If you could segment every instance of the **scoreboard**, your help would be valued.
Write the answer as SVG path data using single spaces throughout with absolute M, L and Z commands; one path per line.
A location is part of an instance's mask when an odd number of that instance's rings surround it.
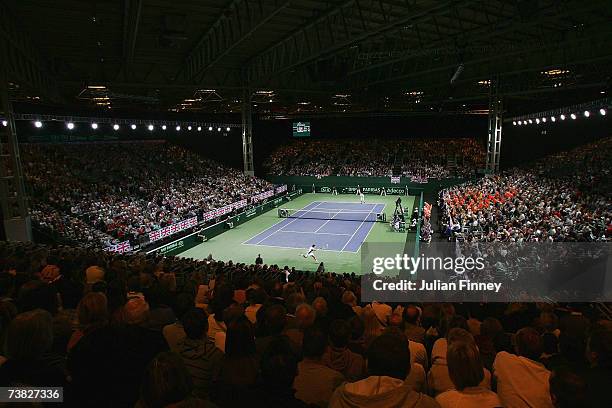
M 293 137 L 309 137 L 310 135 L 310 122 L 293 122 Z

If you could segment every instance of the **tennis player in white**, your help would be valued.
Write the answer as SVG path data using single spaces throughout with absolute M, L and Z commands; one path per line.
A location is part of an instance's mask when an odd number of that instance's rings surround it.
M 301 255 L 305 258 L 312 257 L 316 263 L 317 259 L 314 253 L 317 249 L 315 244 L 313 244 L 309 249 L 307 253 Z
M 360 198 L 361 204 L 364 204 L 365 202 L 365 196 L 363 192 L 360 192 Z

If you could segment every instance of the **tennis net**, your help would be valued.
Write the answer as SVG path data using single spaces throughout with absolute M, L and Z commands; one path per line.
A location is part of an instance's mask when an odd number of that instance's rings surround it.
M 284 209 L 278 208 L 278 216 L 281 218 L 293 218 L 308 219 L 331 220 L 350 221 L 371 222 L 386 222 L 386 217 L 385 213 L 377 213 L 373 211 L 336 210 L 316 210 L 294 209 Z

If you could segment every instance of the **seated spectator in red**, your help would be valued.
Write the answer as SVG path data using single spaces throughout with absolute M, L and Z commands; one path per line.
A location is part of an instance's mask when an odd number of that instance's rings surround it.
M 550 396 L 549 387 L 550 372 L 539 360 L 543 350 L 542 338 L 535 329 L 527 327 L 518 331 L 516 335 L 516 355 L 503 351 L 498 353 L 493 365 L 494 375 L 497 381 L 497 393 L 504 406 L 517 407 L 540 407 L 545 408 L 553 406 Z
M 354 408 L 361 407 L 384 408 L 389 407 L 432 408 L 440 407 L 432 398 L 414 391 L 404 382 L 410 371 L 410 353 L 407 340 L 404 335 L 390 334 L 382 334 L 373 341 L 367 353 L 367 378 L 353 383 L 345 383 L 336 389 L 330 401 L 329 408 Z

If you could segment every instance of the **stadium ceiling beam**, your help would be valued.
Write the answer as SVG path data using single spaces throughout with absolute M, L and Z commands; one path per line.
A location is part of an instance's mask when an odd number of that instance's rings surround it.
M 123 29 L 123 64 L 121 69 L 126 77 L 129 75 L 131 64 L 133 60 L 140 22 L 143 0 L 124 0 Z
M 7 80 L 18 84 L 21 88 L 25 88 L 35 93 L 33 96 L 40 96 L 54 102 L 62 101 L 55 77 L 51 72 L 48 65 L 28 36 L 19 28 L 16 20 L 7 9 L 5 2 L 0 2 L 0 62 L 6 71 Z M 1 87 L 8 86 L 2 82 Z
M 247 65 L 247 77 L 250 84 L 258 84 L 268 79 L 299 66 L 334 53 L 345 48 L 350 47 L 366 40 L 382 36 L 407 24 L 413 25 L 426 21 L 430 21 L 437 15 L 447 14 L 452 11 L 452 7 L 467 7 L 478 0 L 449 0 L 427 8 L 419 8 L 415 5 L 408 8 L 403 6 L 401 16 L 392 15 L 393 6 L 378 0 L 349 0 L 327 10 L 313 20 L 294 31 L 285 38 L 252 58 Z M 374 25 L 372 21 L 364 17 L 374 9 L 377 15 L 383 15 L 383 23 Z M 348 22 L 352 20 L 357 20 L 357 25 Z
M 474 84 L 481 80 L 488 79 L 493 75 L 499 75 L 502 81 L 500 92 L 505 95 L 515 90 L 505 84 L 505 78 L 512 75 L 543 71 L 549 69 L 562 67 L 566 68 L 584 66 L 596 69 L 601 62 L 612 61 L 612 55 L 607 52 L 608 42 L 606 38 L 595 39 L 586 37 L 574 40 L 571 47 L 565 47 L 568 43 L 560 42 L 537 43 L 528 47 L 517 47 L 493 55 L 489 55 L 465 61 L 464 66 L 467 74 L 455 81 L 454 86 L 458 87 L 465 83 Z M 374 87 L 380 92 L 384 92 L 388 86 L 389 90 L 397 89 L 397 82 L 407 82 L 412 79 L 426 77 L 428 85 L 443 84 L 449 90 L 449 72 L 457 66 L 454 56 L 443 60 L 432 61 L 421 59 L 414 60 L 412 64 L 406 64 L 403 70 L 395 73 L 385 72 L 357 82 L 351 81 L 347 89 L 353 91 Z M 530 87 L 539 87 L 542 83 L 531 83 Z M 413 80 L 413 88 L 421 90 Z M 595 77 L 602 77 L 602 73 L 595 73 Z M 587 73 L 579 71 L 580 75 Z M 546 53 L 541 51 L 547 49 Z
M 449 70 L 456 69 L 461 62 L 464 68 L 477 63 L 486 64 L 504 57 L 511 57 L 529 54 L 533 57 L 554 55 L 559 64 L 591 58 L 597 48 L 600 55 L 610 55 L 606 49 L 612 39 L 612 33 L 607 26 L 595 26 L 589 31 L 576 30 L 567 32 L 562 36 L 548 36 L 544 33 L 542 38 L 533 40 L 526 46 L 522 44 L 488 44 L 478 45 L 477 43 L 463 48 L 463 57 L 461 61 L 457 61 L 457 56 L 452 53 L 436 54 L 437 60 L 422 58 L 430 49 L 418 50 L 414 52 L 405 52 L 402 56 L 395 58 L 390 62 L 376 63 L 377 69 L 365 69 L 348 76 L 346 82 L 349 88 L 358 88 L 367 85 L 378 85 L 391 81 L 421 76 L 430 72 L 447 72 L 450 78 Z M 509 59 L 508 64 L 516 62 Z
M 110 89 L 131 88 L 151 88 L 163 90 L 173 90 L 196 91 L 200 89 L 231 90 L 238 90 L 243 91 L 244 85 L 212 83 L 207 83 L 196 85 L 189 83 L 167 82 L 149 82 L 127 81 L 97 81 L 96 84 L 105 86 Z M 329 90 L 314 88 L 297 88 L 286 87 L 290 84 L 284 83 L 277 87 L 271 87 L 275 92 L 298 93 L 321 94 L 330 94 Z M 73 86 L 80 86 L 84 83 L 81 81 L 67 80 L 61 80 L 60 83 Z M 298 86 L 299 81 L 296 81 Z M 256 90 L 259 88 L 253 88 Z
M 560 12 L 555 12 L 559 7 L 558 1 L 551 0 L 541 5 L 537 13 L 538 17 L 527 20 L 523 19 L 518 11 L 508 15 L 490 14 L 488 8 L 484 7 L 479 11 L 485 14 L 487 24 L 465 30 L 458 28 L 455 33 L 438 36 L 438 40 L 426 44 L 420 43 L 416 49 L 409 52 L 402 50 L 394 50 L 390 53 L 403 52 L 404 55 L 383 61 L 358 67 L 349 72 L 349 76 L 363 72 L 383 68 L 391 65 L 393 70 L 395 65 L 437 48 L 446 45 L 455 49 L 456 56 L 467 47 L 478 47 L 484 38 L 489 43 L 496 38 L 535 26 L 541 26 L 547 22 L 569 17 L 579 12 L 588 12 L 596 9 L 601 6 L 596 0 L 583 3 L 579 8 L 567 9 Z M 418 25 L 411 28 L 413 38 L 421 38 Z M 464 47 L 457 44 L 458 40 L 468 45 Z M 554 14 L 543 15 L 550 10 Z M 458 14 L 458 9 L 454 7 L 454 12 Z
M 184 60 L 182 67 L 176 77 L 197 83 L 202 82 L 207 70 L 213 66 L 240 44 L 291 4 L 291 0 L 275 0 L 271 1 L 257 0 L 233 0 L 212 25 L 203 35 Z

